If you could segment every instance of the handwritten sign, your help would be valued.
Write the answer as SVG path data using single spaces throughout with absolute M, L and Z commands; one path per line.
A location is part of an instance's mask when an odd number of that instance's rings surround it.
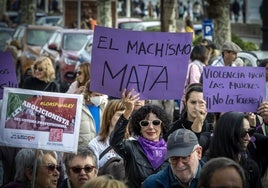
M 1 117 L 0 138 L 0 145 L 15 147 L 32 148 L 76 153 L 77 149 L 80 124 L 82 103 L 83 99 L 82 95 L 75 95 L 60 93 L 37 91 L 22 89 L 8 88 L 4 88 L 4 97 Z
M 189 57 L 191 50 L 192 38 L 191 33 L 175 33 L 153 32 L 141 32 L 108 28 L 97 26 L 94 31 L 93 46 L 91 68 L 91 79 L 90 90 L 106 94 L 115 97 L 121 97 L 122 90 L 125 88 L 130 89 L 134 89 L 142 95 L 139 96 L 143 99 L 177 99 L 181 97 L 185 81 Z
M 4 87 L 8 87 L 17 88 L 18 86 L 18 84 L 13 59 L 11 52 L 0 52 L 0 99 L 4 98 L 3 97 L 3 91 Z
M 261 102 L 265 99 L 266 93 L 266 88 L 265 81 L 266 75 L 265 68 L 261 67 L 214 67 L 210 66 L 204 68 L 203 75 L 203 87 L 204 97 L 207 103 L 208 111 L 211 112 L 225 112 L 229 111 L 252 112 L 256 112 Z

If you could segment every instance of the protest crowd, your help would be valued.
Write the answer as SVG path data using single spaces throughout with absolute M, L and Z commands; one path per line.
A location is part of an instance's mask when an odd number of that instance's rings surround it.
M 237 61 L 237 53 L 242 49 L 230 40 L 226 42 L 218 49 L 213 42 L 205 38 L 199 45 L 194 46 L 190 53 L 185 72 L 185 77 L 182 88 L 181 96 L 173 100 L 164 97 L 160 100 L 150 100 L 150 97 L 146 98 L 136 88 L 122 88 L 119 96 L 113 96 L 101 90 L 96 91 L 95 73 L 92 63 L 81 63 L 76 70 L 76 79 L 70 86 L 66 94 L 61 96 L 66 104 L 65 108 L 74 109 L 64 111 L 58 110 L 48 113 L 60 103 L 53 101 L 45 104 L 45 99 L 56 97 L 60 91 L 55 80 L 55 71 L 51 61 L 48 57 L 39 57 L 32 66 L 32 76 L 26 79 L 19 89 L 34 96 L 26 102 L 22 103 L 23 107 L 14 109 L 12 103 L 17 100 L 16 95 L 9 94 L 8 101 L 1 100 L 1 107 L 6 109 L 5 116 L 12 114 L 12 118 L 0 121 L 6 123 L 2 126 L 10 130 L 22 130 L 44 134 L 48 132 L 57 136 L 49 138 L 48 143 L 55 143 L 58 135 L 63 134 L 61 138 L 68 142 L 69 135 L 74 133 L 79 124 L 77 140 L 71 140 L 76 143 L 77 150 L 73 152 L 53 150 L 48 147 L 39 149 L 35 148 L 0 145 L 0 159 L 3 165 L 3 188 L 90 188 L 94 187 L 129 188 L 141 188 L 154 187 L 168 188 L 172 187 L 181 188 L 229 187 L 246 188 L 259 188 L 268 186 L 268 151 L 265 147 L 268 143 L 268 106 L 267 95 L 263 100 L 247 99 L 237 96 L 237 101 L 248 101 L 240 103 L 247 104 L 247 108 L 253 111 L 246 111 L 241 108 L 235 107 L 234 99 L 229 99 L 222 82 L 214 82 L 213 77 L 218 76 L 219 80 L 236 79 L 236 74 L 241 79 L 245 79 L 247 75 L 244 71 L 237 73 L 235 69 L 240 70 Z M 208 88 L 218 88 L 227 95 L 225 108 L 216 106 L 220 103 L 221 98 L 217 99 L 216 94 L 208 95 Z M 80 97 L 81 101 L 79 108 L 71 101 L 77 98 L 63 99 L 67 96 Z M 255 89 L 266 90 L 265 81 L 261 89 L 257 83 L 246 86 Z M 223 71 L 233 68 L 234 73 L 229 75 Z M 61 129 L 55 129 L 55 122 L 61 122 Z M 263 60 L 260 67 L 267 67 L 267 60 Z M 52 94 L 48 96 L 39 96 L 43 92 Z M 71 113 L 80 115 L 69 119 Z M 111 71 L 111 64 L 105 64 Z M 249 105 L 256 105 L 256 110 Z M 174 111 L 176 105 L 180 109 Z M 44 109 L 39 109 L 41 103 Z M 261 75 L 260 72 L 253 75 Z M 213 81 L 208 81 L 210 77 Z

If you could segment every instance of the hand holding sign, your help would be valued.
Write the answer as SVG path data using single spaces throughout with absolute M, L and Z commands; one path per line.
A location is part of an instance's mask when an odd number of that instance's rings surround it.
M 268 102 L 266 101 L 264 102 L 262 102 L 257 110 L 257 113 L 263 117 L 265 123 L 266 122 L 267 124 L 268 120 Z

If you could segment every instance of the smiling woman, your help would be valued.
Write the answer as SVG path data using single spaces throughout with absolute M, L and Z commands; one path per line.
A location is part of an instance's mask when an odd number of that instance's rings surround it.
M 125 163 L 125 169 L 127 180 L 127 184 L 129 188 L 140 187 L 145 178 L 152 174 L 156 173 L 166 166 L 168 164 L 165 162 L 166 148 L 166 143 L 162 137 L 162 135 L 166 133 L 169 128 L 169 124 L 170 122 L 166 113 L 161 107 L 154 105 L 145 105 L 140 108 L 132 114 L 135 104 L 139 99 L 139 94 L 133 94 L 135 93 L 134 89 L 127 93 L 125 89 L 122 94 L 122 99 L 126 109 L 123 114 L 120 116 L 110 137 L 110 144 L 113 148 L 117 154 L 118 154 L 124 159 Z M 131 129 L 131 135 L 136 139 L 124 139 L 128 122 Z
M 55 77 L 55 71 L 51 61 L 48 57 L 41 56 L 35 61 L 31 68 L 33 73 L 31 77 L 26 78 L 24 82 L 23 83 L 22 88 L 27 89 L 45 91 L 58 92 L 59 90 L 58 86 L 57 85 L 54 81 Z

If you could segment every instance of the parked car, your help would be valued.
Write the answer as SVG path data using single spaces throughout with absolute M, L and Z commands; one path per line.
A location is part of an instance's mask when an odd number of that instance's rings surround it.
M 3 28 L 7 28 L 8 26 L 9 25 L 5 22 L 0 22 L 0 27 Z
M 159 21 L 145 21 L 141 22 L 137 24 L 133 27 L 133 31 L 153 31 L 151 30 L 156 31 L 160 31 L 161 27 L 161 22 Z
M 15 30 L 16 29 L 5 27 L 0 27 L 0 52 L 4 51 L 4 49 L 6 42 L 7 41 L 11 39 L 13 34 Z
M 199 35 L 202 34 L 202 24 L 194 24 L 194 27 L 195 35 Z
M 142 22 L 142 19 L 138 18 L 118 18 L 117 21 L 117 27 L 120 29 L 127 29 L 132 30 L 135 26 L 136 25 L 141 22 Z
M 13 59 L 15 64 L 17 77 L 18 79 L 18 83 L 21 84 L 25 78 L 26 77 L 31 75 L 32 74 L 31 70 L 31 66 L 36 59 L 40 54 L 41 47 L 46 43 L 49 38 L 56 30 L 60 29 L 60 27 L 50 26 L 23 25 L 20 25 L 15 31 L 11 39 L 7 41 L 7 42 L 5 46 L 5 51 L 11 51 L 13 56 Z
M 69 53 L 67 56 L 68 58 L 73 60 L 76 61 L 77 61 L 74 71 L 74 73 L 76 73 L 78 66 L 82 63 L 91 63 L 92 53 L 93 37 L 93 35 L 89 35 L 91 36 L 88 36 L 88 39 L 84 46 L 76 53 Z
M 237 56 L 243 60 L 244 64 L 244 66 L 251 66 L 256 67 L 260 64 L 259 63 L 260 60 L 268 58 L 268 51 L 264 51 L 258 50 L 260 51 L 244 51 L 238 52 Z
M 58 26 L 62 26 L 63 18 L 63 16 L 43 16 L 45 17 L 40 17 L 36 22 L 37 25 L 45 25 Z
M 9 18 L 12 22 L 14 24 L 21 24 L 21 12 L 15 11 L 7 11 L 6 13 Z M 42 11 L 44 10 L 36 9 L 35 12 L 35 20 L 37 20 L 42 17 L 47 16 L 46 12 Z
M 79 54 L 85 45 L 88 41 L 89 36 L 93 36 L 93 31 L 91 30 L 64 29 L 62 29 L 55 32 L 48 41 L 43 47 L 40 54 L 50 57 L 55 66 L 56 72 L 56 79 L 60 86 L 61 91 L 64 92 L 68 89 L 69 85 L 74 81 L 75 77 L 75 69 L 80 60 L 72 58 L 75 56 L 79 57 Z
M 133 27 L 133 29 L 131 30 L 138 31 L 160 31 L 161 29 L 161 22 L 159 21 L 143 21 L 138 23 Z M 202 24 L 194 24 L 194 30 L 196 35 L 202 34 Z

